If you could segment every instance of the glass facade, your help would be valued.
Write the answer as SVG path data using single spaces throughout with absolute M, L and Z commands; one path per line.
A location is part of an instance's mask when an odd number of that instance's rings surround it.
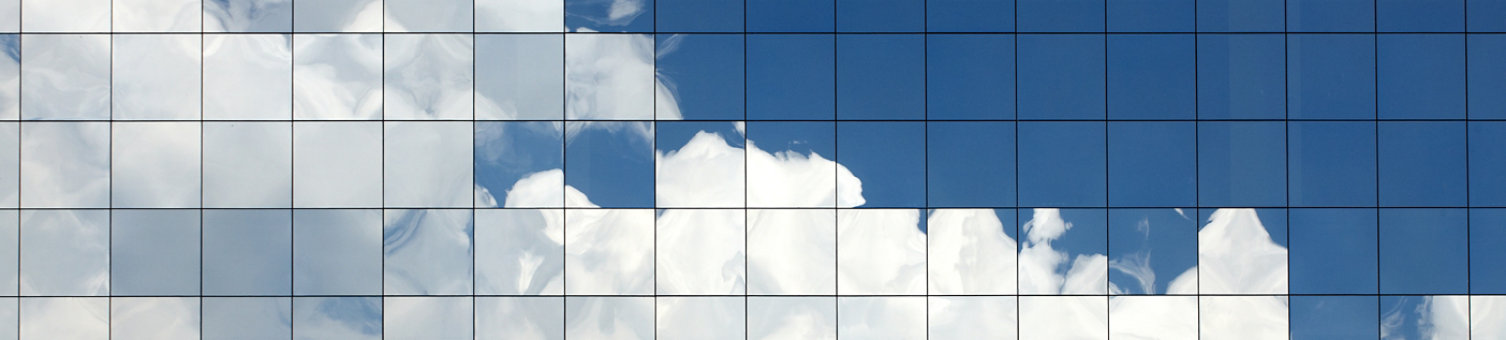
M 1506 339 L 1506 121 L 1506 0 L 0 0 L 0 339 Z

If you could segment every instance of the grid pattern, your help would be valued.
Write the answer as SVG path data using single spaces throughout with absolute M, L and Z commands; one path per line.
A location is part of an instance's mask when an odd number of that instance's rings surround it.
M 1492 266 L 1506 255 L 1506 73 L 1506 23 L 1506 5 L 1500 1 L 857 1 L 407 1 L 13 1 L 0 5 L 5 52 L 0 81 L 0 164 L 0 222 L 0 263 L 1 327 L 18 338 L 573 338 L 1212 338 L 1418 337 L 1491 339 L 1506 336 L 1506 271 Z

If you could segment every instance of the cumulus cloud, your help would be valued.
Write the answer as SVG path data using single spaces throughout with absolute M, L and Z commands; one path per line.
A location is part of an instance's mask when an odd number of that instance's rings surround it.
M 384 32 L 404 32 L 408 31 L 423 32 L 469 32 L 473 29 L 471 24 L 473 1 L 467 0 L 384 0 L 385 9 Z
M 294 11 L 299 14 L 294 17 L 294 24 L 300 32 L 379 32 L 383 30 L 384 18 L 383 0 L 323 0 L 321 1 L 294 1 Z
M 299 340 L 330 339 L 355 339 L 376 340 L 382 338 L 383 323 L 382 298 L 378 297 L 294 297 L 294 339 Z
M 294 252 L 297 256 L 294 265 L 294 293 L 301 295 L 377 295 L 382 293 L 383 259 L 383 219 L 381 210 L 302 209 L 294 211 Z
M 653 297 L 571 297 L 566 300 L 566 339 L 577 339 L 625 340 L 642 339 L 653 339 L 655 330 L 654 319 L 655 309 Z
M 562 297 L 476 297 L 476 313 L 475 317 L 476 337 L 482 339 L 549 340 L 564 340 L 564 306 Z
M 48 339 L 71 340 L 105 339 L 110 337 L 110 298 L 49 297 L 47 298 L 27 298 L 20 301 L 20 339 Z
M 22 35 L 21 60 L 27 60 L 21 70 L 21 80 L 27 85 L 21 88 L 21 97 L 26 104 L 23 119 L 110 119 L 111 36 L 107 35 Z M 59 6 L 58 15 L 67 15 L 67 21 L 86 21 L 92 5 L 75 3 L 87 0 L 71 1 L 25 1 L 23 5 L 27 8 L 25 24 L 30 32 L 36 23 L 50 21 L 44 16 L 30 10 L 39 4 Z M 103 27 L 92 31 L 106 31 L 109 27 Z M 106 19 L 108 15 L 108 6 L 104 6 Z
M 835 207 L 844 208 L 860 206 L 866 202 L 862 195 L 862 182 L 846 167 L 815 153 L 805 154 L 788 150 L 763 151 L 752 139 L 747 144 L 747 204 L 752 207 Z
M 927 333 L 925 297 L 839 297 L 837 317 L 838 332 L 843 338 L 862 339 L 924 339 Z
M 718 207 L 731 208 L 744 206 L 744 150 L 728 145 L 723 137 L 716 133 L 698 132 L 687 144 L 677 150 L 669 151 L 656 151 L 655 160 L 656 179 L 655 184 L 656 205 L 660 207 Z
M 0 36 L 0 120 L 17 120 L 20 115 L 19 109 L 20 87 L 20 64 L 21 52 L 19 43 L 21 38 L 17 35 Z M 0 5 L 0 15 L 7 15 L 5 5 Z M 20 17 L 15 13 L 10 13 L 11 17 Z M 11 6 L 16 5 L 12 2 Z
M 1506 338 L 1506 296 L 1470 296 L 1469 310 L 1472 339 L 1495 339 Z
M 565 36 L 556 34 L 496 34 L 498 35 L 476 35 L 476 58 L 483 61 L 475 65 L 476 115 L 478 119 L 562 119 L 564 108 Z M 545 3 L 549 1 L 528 1 L 500 0 L 525 4 Z M 484 11 L 485 2 L 477 4 L 478 10 Z M 483 24 L 486 18 L 477 17 Z
M 111 115 L 115 119 L 155 119 L 192 120 L 200 118 L 202 37 L 187 35 L 120 34 L 114 36 L 111 44 L 113 63 L 117 65 L 130 65 L 130 67 L 111 67 L 112 93 L 108 99 L 112 105 Z
M 507 32 L 561 32 L 565 29 L 564 20 L 564 0 L 476 0 L 475 4 L 476 16 L 476 31 L 492 32 L 496 31 Z
M 650 209 L 576 209 L 566 211 L 566 284 L 567 294 L 618 294 L 651 295 L 654 290 L 654 211 Z
M 742 338 L 746 333 L 744 329 L 745 321 L 745 297 L 661 297 L 657 299 L 656 314 L 656 339 L 683 339 L 687 340 L 702 339 L 729 339 Z
M 383 91 L 385 119 L 471 119 L 474 93 L 473 62 L 473 36 L 468 34 L 410 34 L 406 35 L 385 35 L 383 44 L 384 54 Z
M 53 1 L 21 1 L 21 9 L 27 19 L 22 22 L 24 31 L 33 32 L 106 32 L 111 30 L 111 20 L 112 0 L 55 0 Z
M 137 0 L 113 2 L 109 9 L 113 14 L 112 23 L 116 32 L 198 32 L 202 24 L 203 2 L 196 0 Z
M 663 107 L 657 110 L 657 119 L 680 119 L 680 114 L 669 90 L 655 81 L 653 37 L 649 35 L 629 34 L 574 34 L 566 37 L 565 69 L 566 73 L 566 101 L 565 114 L 568 119 L 656 119 L 656 102 Z M 590 33 L 594 31 L 582 28 L 577 32 Z
M 112 338 L 141 339 L 177 339 L 184 340 L 199 339 L 200 309 L 198 298 L 188 297 L 139 297 L 135 298 L 112 298 L 110 304 L 111 334 Z
M 836 297 L 749 297 L 748 302 L 748 339 L 759 340 L 803 339 L 824 340 L 836 340 Z
M 105 296 L 110 292 L 110 235 L 109 212 L 102 210 L 26 210 L 21 213 L 21 233 L 26 237 L 22 239 L 20 293 L 24 296 Z
M 374 34 L 316 35 L 309 34 L 294 36 L 294 117 L 305 119 L 379 119 L 382 115 L 383 36 Z M 373 2 L 379 11 L 379 2 Z M 304 15 L 300 5 L 300 16 Z M 295 3 L 301 5 L 309 1 Z M 300 31 L 305 27 L 300 23 Z
M 1108 339 L 1108 321 L 1107 298 L 1099 296 L 1022 296 L 1020 300 L 1020 328 L 1019 332 L 1022 339 Z
M 384 148 L 381 155 L 383 161 L 382 184 L 383 205 L 393 207 L 471 207 L 473 203 L 473 131 L 471 122 L 410 122 L 384 122 Z
M 475 211 L 476 218 L 475 243 L 484 246 L 476 248 L 476 294 L 491 295 L 557 295 L 563 293 L 564 255 L 563 257 L 564 211 L 556 209 L 488 209 Z
M 451 295 L 470 294 L 472 290 L 472 212 L 461 209 L 433 209 L 429 210 L 387 210 L 384 215 L 383 241 L 384 249 L 384 293 L 400 295 Z
M 203 105 L 203 116 L 207 119 L 290 119 L 292 114 L 292 91 L 293 73 L 291 35 L 275 34 L 213 34 L 204 36 Z M 206 5 L 220 3 L 209 0 Z
M 206 32 L 272 32 L 287 31 L 291 29 L 293 0 L 221 0 L 204 2 L 204 18 L 203 27 Z M 206 76 L 210 73 L 206 71 Z
M 1017 324 L 1017 298 L 1012 296 L 977 296 L 955 297 L 932 296 L 928 298 L 929 337 L 939 339 L 989 339 L 993 340 L 1016 339 L 1018 333 Z
M 384 328 L 383 337 L 396 339 L 465 339 L 472 338 L 472 297 L 384 297 L 382 315 Z
M 20 181 L 15 179 L 20 179 L 20 124 L 14 123 L 0 123 L 0 178 L 9 178 L 14 180 L 0 182 L 0 207 L 14 208 L 19 207 Z
M 293 129 L 293 186 L 298 189 L 293 192 L 295 207 L 369 207 L 382 205 L 382 190 L 383 132 L 382 122 L 296 122 Z M 462 169 L 436 169 L 430 171 L 458 171 Z M 431 136 L 436 140 L 456 137 Z
M 656 251 L 657 265 L 655 273 L 658 294 L 687 295 L 741 295 L 745 290 L 744 250 L 745 220 L 744 210 L 738 209 L 697 209 L 679 210 L 671 209 L 663 211 L 658 220 Z
M 1396 302 L 1389 309 L 1382 311 L 1380 329 L 1381 339 L 1392 340 L 1419 339 L 1470 339 L 1470 299 L 1466 296 L 1400 296 L 1386 298 Z
M 836 212 L 831 210 L 795 209 L 788 210 L 758 209 L 748 211 L 748 280 L 750 293 L 764 295 L 791 294 L 812 295 L 835 294 L 836 224 Z
M 1203 294 L 1287 294 L 1287 248 L 1273 242 L 1266 228 L 1260 221 L 1254 209 L 1219 209 L 1213 213 L 1208 222 L 1198 233 L 1200 289 Z
M 1101 254 L 1080 254 L 1074 258 L 1069 258 L 1067 253 L 1055 249 L 1050 243 L 1072 228 L 1072 224 L 1062 218 L 1059 209 L 1039 208 L 1033 210 L 1032 218 L 1023 224 L 1021 229 L 1026 236 L 1019 255 L 1019 288 L 1021 293 L 1034 294 L 1106 294 L 1108 264 L 1107 257 Z M 1066 265 L 1067 271 L 1063 273 L 1057 270 L 1070 260 L 1070 265 Z
M 288 123 L 277 122 L 259 123 L 228 123 L 206 122 L 203 127 L 204 150 L 203 157 L 203 202 L 206 207 L 290 207 L 292 203 L 292 126 Z
M 146 208 L 177 208 L 198 207 L 201 200 L 201 125 L 196 122 L 137 122 L 137 123 L 112 123 L 111 203 L 113 207 Z
M 254 338 L 287 338 L 292 332 L 292 297 L 204 297 L 202 301 L 203 317 L 203 338 L 207 339 L 243 337 Z
M 930 294 L 1016 294 L 1016 242 L 1004 232 L 1005 225 L 993 211 L 988 209 L 935 209 L 930 212 L 927 222 L 928 229 L 927 236 L 930 250 L 928 261 Z M 1008 226 L 1013 227 L 1013 220 Z
M 1115 339 L 1147 340 L 1162 339 L 1198 339 L 1198 296 L 1114 296 L 1109 299 L 1110 319 L 1110 338 Z
M 838 211 L 838 292 L 842 294 L 871 295 L 883 294 L 906 295 L 925 295 L 926 236 L 917 227 L 920 221 L 920 209 L 854 209 Z

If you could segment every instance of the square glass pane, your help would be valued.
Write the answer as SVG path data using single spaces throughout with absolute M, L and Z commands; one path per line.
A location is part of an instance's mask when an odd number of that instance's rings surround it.
M 1506 173 L 1506 122 L 1476 122 L 1468 122 L 1468 143 L 1466 147 L 1468 167 L 1468 202 L 1473 206 L 1506 206 L 1506 178 L 1492 174 Z
M 205 295 L 292 295 L 293 253 L 292 210 L 232 210 L 205 210 L 203 218 L 203 272 L 202 283 Z
M 1015 115 L 1015 38 L 1011 35 L 938 35 L 927 35 L 925 45 L 926 119 L 1013 119 Z M 984 1 L 952 0 L 944 2 L 982 6 L 992 6 L 1003 1 Z M 933 7 L 943 1 L 930 1 Z
M 382 293 L 383 273 L 383 218 L 381 210 L 345 210 L 319 209 L 319 210 L 294 210 L 293 249 L 293 275 L 295 295 L 373 295 Z
M 746 26 L 743 21 L 745 17 L 744 10 L 746 6 L 743 0 L 658 0 L 653 9 L 658 17 L 654 20 L 657 31 L 678 32 L 742 32 Z
M 1223 209 L 1199 209 L 1198 254 L 1198 286 L 1200 294 L 1288 294 L 1288 217 L 1284 209 Z M 1260 309 L 1271 317 L 1285 315 L 1287 309 L 1283 307 L 1279 310 Z M 1261 300 L 1262 308 L 1270 306 Z
M 1178 294 L 1191 295 L 1197 293 L 1197 243 L 1198 239 L 1195 210 L 1187 209 L 1117 209 L 1109 211 L 1109 238 L 1108 253 L 1111 270 L 1108 275 L 1111 294 Z M 1133 304 L 1157 304 L 1148 301 L 1142 302 L 1136 300 Z
M 28 85 L 21 88 L 21 98 L 26 104 L 20 117 L 30 120 L 109 119 L 111 106 L 111 36 L 100 34 L 76 35 L 48 34 L 22 34 L 21 60 L 27 60 L 21 67 L 21 82 Z M 33 16 L 31 7 L 48 7 L 47 11 L 56 11 L 60 14 L 66 13 L 70 22 L 86 22 L 91 6 L 81 2 L 98 2 L 102 0 L 73 0 L 81 3 L 26 1 L 26 25 L 50 20 L 44 16 Z M 101 6 L 106 16 L 100 23 L 106 23 L 108 12 L 108 2 Z
M 784 339 L 788 334 L 815 339 L 836 339 L 837 315 L 836 297 L 748 297 L 747 305 L 748 340 L 773 340 Z
M 53 297 L 20 299 L 19 337 L 27 339 L 39 338 L 46 339 L 62 338 L 81 339 L 108 339 L 110 335 L 110 302 L 109 298 Z
M 0 38 L 0 46 L 5 52 L 0 54 L 0 120 L 17 120 L 20 116 L 20 84 L 21 70 L 20 61 L 22 54 L 20 49 L 21 35 L 11 34 L 2 34 Z M 2 15 L 5 9 L 0 9 Z M 0 8 L 5 7 L 0 4 Z
M 1016 212 L 1012 209 L 932 209 L 926 221 L 928 294 L 957 294 L 976 295 L 987 294 L 1012 295 L 1017 293 L 1017 237 Z M 957 331 L 970 328 L 971 318 L 977 315 L 960 311 L 981 308 L 985 311 L 995 311 L 991 307 L 972 306 L 970 301 L 956 301 L 959 309 L 932 309 L 932 314 L 943 313 L 956 316 L 969 315 L 960 320 Z
M 293 78 L 293 110 L 295 119 L 378 119 L 382 117 L 383 95 L 383 64 L 379 61 L 383 59 L 383 36 L 374 34 L 350 34 L 328 35 L 297 34 L 293 40 L 294 71 Z M 318 2 L 332 6 L 348 0 Z M 367 3 L 373 0 L 353 0 Z
M 384 206 L 391 207 L 472 207 L 474 200 L 473 169 L 473 122 L 385 122 L 384 126 L 383 141 L 382 191 Z
M 1107 69 L 1108 87 L 1108 116 L 1115 119 L 1191 119 L 1196 116 L 1197 102 L 1196 98 L 1197 88 L 1195 36 L 1188 34 L 1159 34 L 1149 35 L 1128 34 L 1109 36 Z M 1170 1 L 1166 0 L 1116 0 L 1116 2 L 1137 1 Z
M 20 294 L 27 296 L 104 296 L 110 293 L 111 242 L 110 213 L 105 210 L 28 210 L 21 212 L 20 221 L 22 236 L 20 250 Z
M 835 1 L 775 0 L 745 0 L 747 23 L 747 30 L 751 32 L 833 32 L 835 27 Z
M 1116 296 L 1110 298 L 1109 326 L 1110 338 L 1132 338 L 1179 339 L 1198 339 L 1198 296 Z
M 385 24 L 383 0 L 327 0 L 325 1 L 294 1 L 293 18 L 294 30 L 298 32 L 380 32 Z
M 584 194 L 581 198 L 588 201 L 578 202 L 573 198 L 565 203 L 567 207 L 593 207 L 600 206 L 612 208 L 647 208 L 653 206 L 655 194 L 654 185 L 655 174 L 654 135 L 653 124 L 649 122 L 591 122 L 587 123 L 572 123 L 566 126 L 565 137 L 565 184 Z
M 292 31 L 293 11 L 294 4 L 290 1 L 272 0 L 223 0 L 203 3 L 203 31 L 208 32 L 288 32 Z
M 563 295 L 564 249 L 564 211 L 555 209 L 477 209 L 475 213 L 476 223 L 475 227 L 476 295 Z
M 564 36 L 557 34 L 498 34 L 498 35 L 475 35 L 475 55 L 480 62 L 475 63 L 476 119 L 562 119 L 565 102 L 564 94 L 565 88 Z
M 1282 339 L 1288 339 L 1292 334 L 1289 330 L 1288 303 L 1289 297 L 1283 296 L 1204 296 L 1199 298 L 1199 337 L 1204 339 L 1215 338 Z M 1237 315 L 1241 317 L 1230 317 Z
M 203 132 L 200 122 L 141 122 L 137 123 L 113 123 L 111 135 L 111 206 L 121 208 L 184 208 L 199 207 L 202 202 L 201 155 L 201 139 Z
M 1020 210 L 1018 218 L 1019 231 L 1022 235 L 1019 253 L 1019 294 L 1070 295 L 1088 294 L 1099 295 L 1108 293 L 1110 262 L 1108 258 L 1108 215 L 1105 209 L 1071 209 L 1035 208 L 1030 211 Z M 1022 311 L 1026 316 L 1031 313 Z
M 1506 92 L 1506 55 L 1506 35 L 1469 35 L 1466 39 L 1470 47 L 1466 55 L 1467 61 L 1466 71 L 1467 83 L 1466 90 L 1467 94 L 1468 118 L 1506 118 L 1506 97 L 1491 94 Z M 1500 1 L 1501 12 L 1506 13 L 1506 1 Z
M 247 337 L 263 339 L 289 339 L 292 335 L 292 297 L 203 297 L 202 302 L 202 334 L 204 339 L 230 339 L 238 337 Z
M 842 32 L 920 32 L 925 30 L 926 16 L 925 0 L 835 0 L 837 31 Z
M 20 124 L 13 122 L 9 123 L 0 123 L 0 177 L 9 180 L 0 181 L 0 207 L 15 208 L 19 206 L 20 194 L 20 188 L 22 181 L 20 174 L 21 163 L 20 158 L 21 147 Z
M 1470 307 L 1469 296 L 1381 296 L 1380 301 L 1380 313 L 1382 338 L 1387 339 L 1397 338 L 1416 339 L 1430 338 L 1439 339 L 1470 339 L 1470 322 L 1464 315 Z
M 473 31 L 472 20 L 476 17 L 473 13 L 474 5 L 473 0 L 383 0 L 383 6 L 384 19 L 382 28 L 386 32 L 469 32 Z
M 1376 117 L 1376 39 L 1374 35 L 1364 34 L 1317 34 L 1313 35 L 1293 35 L 1287 38 L 1287 106 L 1289 118 L 1320 119 L 1372 119 Z M 1351 1 L 1292 0 L 1299 2 L 1341 5 Z M 1363 1 L 1367 6 L 1371 1 Z M 1353 17 L 1346 13 L 1343 17 Z
M 738 130 L 737 123 L 717 122 L 662 122 L 656 122 L 655 145 L 655 206 L 662 208 L 688 207 L 701 208 L 729 208 L 745 206 L 746 167 L 743 132 Z
M 383 36 L 383 110 L 385 119 L 470 119 L 474 117 L 474 70 L 473 59 L 475 55 L 473 35 L 459 34 L 397 34 Z M 430 2 L 414 3 L 426 7 L 440 5 Z M 467 1 L 467 12 L 470 7 Z
M 1199 204 L 1203 206 L 1224 207 L 1255 206 L 1285 206 L 1287 195 L 1286 150 L 1286 124 L 1282 122 L 1199 122 L 1197 135 L 1198 189 Z
M 833 119 L 836 107 L 835 37 L 831 35 L 750 35 L 746 39 L 747 99 L 747 118 L 755 120 L 810 120 Z M 767 2 L 783 4 L 796 1 L 780 0 L 766 1 L 750 1 L 750 5 Z
M 474 0 L 475 22 L 477 32 L 561 32 L 565 27 L 564 0 Z
M 1103 35 L 1020 35 L 1016 46 L 1018 74 L 1017 83 L 1018 117 L 1022 119 L 1103 119 L 1106 115 L 1106 46 Z M 1021 0 L 1023 5 L 1025 1 L 1046 3 L 1074 4 L 1080 1 L 1034 0 Z
M 1103 32 L 1105 28 L 1105 1 L 1081 0 L 1016 0 L 1016 26 L 1020 32 Z
M 1197 114 L 1199 119 L 1281 119 L 1286 117 L 1286 67 L 1284 38 L 1276 35 L 1198 35 L 1197 40 Z M 1250 0 L 1234 0 L 1242 3 Z
M 201 240 L 200 225 L 202 219 L 200 210 L 186 209 L 174 210 L 114 210 L 110 216 L 110 277 L 111 295 L 198 295 L 202 284 L 201 277 L 200 244 Z
M 1376 181 L 1376 127 L 1374 122 L 1305 122 L 1288 122 L 1288 148 L 1289 194 L 1292 206 L 1373 206 L 1377 204 Z
M 1469 247 L 1469 286 L 1471 294 L 1506 294 L 1506 266 L 1498 265 L 1506 260 L 1506 209 L 1470 209 L 1469 214 L 1468 229 Z
M 655 312 L 656 324 L 655 338 L 675 340 L 684 339 L 731 339 L 742 338 L 747 335 L 746 324 L 746 297 L 722 296 L 724 297 L 664 297 L 656 299 L 656 308 Z
M 293 299 L 293 338 L 300 340 L 322 339 L 333 337 L 354 340 L 375 340 L 382 339 L 383 329 L 383 302 L 381 297 L 299 297 Z
M 566 211 L 566 265 L 566 295 L 648 295 L 654 292 L 655 275 L 654 271 L 655 211 L 648 209 L 577 209 Z M 619 302 L 625 300 L 589 301 L 579 303 L 590 306 L 606 303 L 613 306 L 625 303 L 636 306 L 638 302 Z M 571 335 L 575 333 L 575 318 L 570 318 Z M 634 317 L 649 318 L 652 314 L 638 314 Z M 570 314 L 586 311 L 570 308 Z M 579 304 L 567 301 L 571 305 Z
M 564 340 L 565 306 L 563 297 L 475 297 L 475 334 L 477 339 L 497 339 Z
M 924 119 L 926 106 L 926 69 L 925 40 L 923 36 L 908 35 L 838 35 L 837 40 L 837 118 L 847 120 L 870 119 Z
M 291 124 L 284 122 L 250 123 L 224 123 L 206 122 L 203 127 L 204 149 L 203 159 L 204 183 L 203 199 L 205 207 L 290 207 L 293 199 L 292 161 L 293 137 Z
M 659 102 L 655 108 L 657 117 L 664 118 L 682 117 L 690 119 L 743 119 L 745 115 L 745 50 L 744 35 L 696 34 L 661 34 L 656 36 L 655 64 L 658 86 L 669 93 L 668 100 Z M 728 2 L 724 0 L 676 0 L 697 3 L 707 3 Z
M 565 0 L 565 22 L 567 31 L 586 32 L 651 32 L 655 29 L 654 24 L 656 20 L 654 13 L 657 7 L 653 0 L 643 0 L 626 2 L 583 0 Z
M 931 32 L 1009 32 L 1015 30 L 1015 0 L 929 0 L 925 1 L 926 31 Z
M 1377 48 L 1378 64 L 1377 76 L 1379 105 L 1378 117 L 1382 119 L 1461 119 L 1465 117 L 1466 103 L 1465 34 L 1391 34 L 1379 36 Z
M 565 37 L 565 116 L 569 119 L 654 119 L 656 105 L 666 93 L 657 87 L 654 65 L 655 46 L 653 36 L 641 34 L 572 34 Z M 579 0 L 566 0 L 572 3 Z
M 383 293 L 390 295 L 473 295 L 473 217 L 471 209 L 392 210 L 384 211 L 383 244 Z M 390 310 L 388 315 L 394 315 L 398 311 Z
M 580 339 L 611 338 L 618 337 L 628 339 L 652 339 L 656 330 L 655 321 L 655 297 L 570 297 L 565 299 L 565 339 Z
M 323 207 L 378 207 L 382 204 L 383 164 L 383 134 L 381 122 L 297 122 L 293 128 L 293 168 L 294 206 L 300 208 Z
M 1469 308 L 1471 336 L 1482 338 L 1503 334 L 1506 330 L 1506 297 L 1498 296 L 1470 296 Z
M 901 339 L 916 339 L 923 338 L 927 335 L 926 322 L 927 318 L 926 301 L 924 297 L 912 297 L 841 297 L 837 299 L 837 334 L 844 334 L 843 337 L 862 339 L 896 338 Z
M 1376 5 L 1378 30 L 1384 32 L 1462 32 L 1465 28 L 1466 17 L 1465 8 L 1466 1 L 1460 0 L 1377 0 Z M 1490 15 L 1487 13 L 1479 13 L 1478 15 Z
M 1380 122 L 1378 154 L 1380 205 L 1385 206 L 1464 206 L 1467 202 L 1467 153 L 1465 122 Z
M 92 123 L 21 123 L 21 184 L 20 195 L 22 207 L 50 208 L 69 207 L 108 207 L 110 203 L 110 186 L 111 138 L 110 123 L 96 122 Z
M 293 83 L 292 36 L 284 34 L 211 34 L 204 37 L 203 66 L 203 115 L 206 120 L 219 119 L 288 119 L 292 118 L 293 96 Z
M 919 295 L 926 293 L 926 235 L 922 221 L 925 217 L 924 211 L 917 209 L 843 209 L 837 211 L 837 293 L 844 295 Z M 880 257 L 871 254 L 887 254 Z
M 1376 209 L 1293 209 L 1289 211 L 1291 248 L 1290 257 L 1290 289 L 1292 294 L 1377 294 L 1378 269 L 1377 214 Z
M 153 339 L 176 340 L 194 340 L 200 337 L 201 313 L 199 299 L 195 297 L 135 297 L 131 298 L 110 298 L 110 323 L 110 339 Z
M 940 339 L 970 338 L 987 339 L 1015 339 L 1018 335 L 1018 314 L 1017 297 L 1009 296 L 966 296 L 952 297 L 932 296 L 928 298 L 928 336 Z
M 203 38 L 189 35 L 135 34 L 112 35 L 112 63 L 119 66 L 110 68 L 112 119 L 141 119 L 196 120 L 201 118 L 202 50 Z
M 1107 340 L 1109 335 L 1109 318 L 1108 297 L 1098 296 L 1024 296 L 1019 298 L 1020 327 L 1019 334 L 1021 339 L 1040 339 L 1045 338 L 1068 339 L 1098 339 Z
M 932 122 L 927 124 L 925 185 L 927 192 L 927 204 L 932 207 L 991 207 L 1014 206 L 1016 196 L 1016 187 L 1015 122 Z
M 112 18 L 111 12 L 113 5 L 111 0 L 63 0 L 59 1 L 21 1 L 21 15 L 28 19 L 22 23 L 22 30 L 30 32 L 106 32 L 110 30 Z
M 1376 27 L 1375 15 L 1376 11 L 1376 0 L 1288 0 L 1286 4 L 1286 30 L 1293 32 L 1367 32 L 1374 31 Z
M 1107 26 L 1109 31 L 1118 32 L 1192 32 L 1195 28 L 1196 0 L 1117 0 L 1106 1 L 1107 19 Z
M 857 180 L 846 167 L 833 161 L 836 150 L 836 126 L 834 122 L 768 122 L 750 121 L 744 126 L 747 137 L 747 204 L 752 207 L 820 207 L 853 206 L 862 203 L 861 192 L 851 191 L 838 193 L 836 184 L 840 181 L 857 184 Z M 848 185 L 848 189 L 861 189 L 859 185 Z
M 1465 209 L 1382 209 L 1380 213 L 1380 294 L 1466 294 L 1469 284 L 1468 220 Z
M 1295 296 L 1290 298 L 1292 305 L 1290 313 L 1291 340 L 1341 339 L 1352 340 L 1381 338 L 1379 332 L 1381 328 L 1376 321 L 1379 314 L 1379 297 L 1373 296 Z
M 664 295 L 743 295 L 746 291 L 746 262 L 745 240 L 747 219 L 744 209 L 666 209 L 660 211 L 656 220 L 657 228 L 655 236 L 655 259 L 656 293 Z M 692 330 L 675 328 L 674 332 L 685 331 L 699 334 Z M 698 322 L 680 325 L 702 324 Z
M 476 122 L 474 146 L 476 207 L 561 207 L 564 203 L 563 165 L 564 127 L 563 122 Z
M 1020 122 L 1018 128 L 1018 161 L 1019 205 L 1034 207 L 1066 207 L 1105 206 L 1107 199 L 1107 189 L 1106 124 L 1102 122 Z
M 1140 206 L 1144 207 L 1193 206 L 1197 199 L 1197 176 L 1196 128 L 1193 122 L 1110 122 L 1108 126 L 1108 198 L 1110 206 Z
M 1286 1 L 1282 0 L 1196 0 L 1197 30 L 1201 32 L 1246 32 L 1250 31 L 1265 32 L 1279 32 L 1284 30 Z
M 0 214 L 0 249 L 7 249 L 0 252 L 0 296 L 17 296 L 19 291 L 20 261 L 20 213 L 16 210 L 2 210 Z
M 441 339 L 472 339 L 474 327 L 473 297 L 384 297 L 382 319 L 383 327 L 382 337 L 391 337 L 395 339 L 418 339 L 422 338 Z
M 836 230 L 836 210 L 820 209 L 789 209 L 783 210 L 755 209 L 748 211 L 747 221 L 748 272 L 749 294 L 758 295 L 826 295 L 835 294 L 837 257 Z
M 857 192 L 862 194 L 862 198 L 848 202 L 865 207 L 925 207 L 926 149 L 926 132 L 924 123 L 916 122 L 842 122 L 837 124 L 837 161 L 861 181 L 837 181 L 838 193 Z
M 109 9 L 112 14 L 111 22 L 114 32 L 199 32 L 204 23 L 202 18 L 204 6 L 202 2 L 194 0 L 114 0 Z

